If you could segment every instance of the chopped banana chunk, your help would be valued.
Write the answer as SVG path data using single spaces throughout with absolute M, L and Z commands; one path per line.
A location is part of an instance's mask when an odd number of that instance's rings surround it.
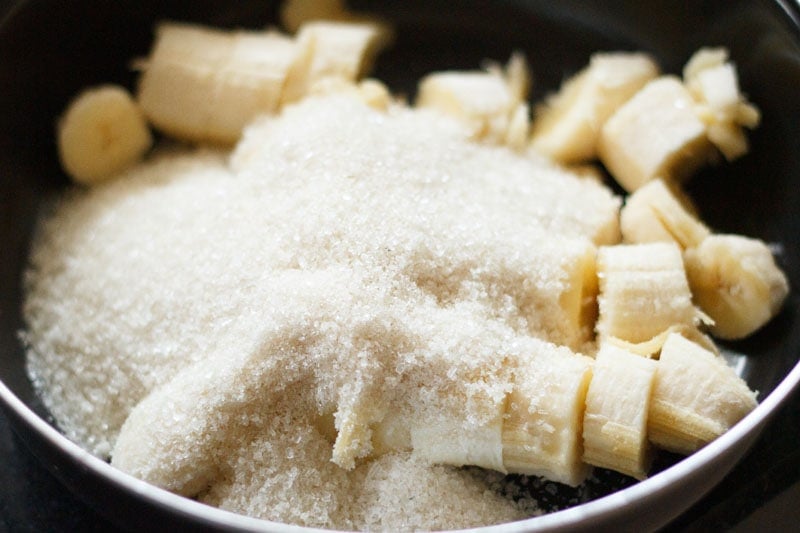
M 715 355 L 678 334 L 671 334 L 663 346 L 656 372 L 648 423 L 649 440 L 659 447 L 680 453 L 689 454 L 718 437 L 756 407 L 755 395 L 727 364 L 723 358 Z
M 620 223 L 624 242 L 639 243 L 660 241 L 675 242 L 683 248 L 697 245 L 710 235 L 710 230 L 684 207 L 681 202 L 662 180 L 656 178 L 640 188 L 627 198 L 620 215 Z
M 57 130 L 59 156 L 64 170 L 74 181 L 87 185 L 98 183 L 138 163 L 152 144 L 152 137 L 142 113 L 126 89 L 118 86 L 106 85 L 85 91 L 72 101 L 58 123 Z
M 596 158 L 598 137 L 605 121 L 623 104 L 648 82 L 659 75 L 659 68 L 653 59 L 646 54 L 617 52 L 593 55 L 588 66 L 564 84 L 559 92 L 537 110 L 537 116 L 532 127 L 532 146 L 539 151 L 563 163 L 578 163 Z
M 647 419 L 657 362 L 611 345 L 605 345 L 597 354 L 593 375 L 587 394 L 583 428 L 584 461 L 592 465 L 612 469 L 640 479 L 646 477 L 652 457 L 647 437 Z
M 701 316 L 693 305 L 680 250 L 675 243 L 660 243 L 608 246 L 599 248 L 597 264 L 600 291 L 598 296 L 599 316 L 596 328 L 601 340 L 607 337 L 614 337 L 633 343 L 647 341 L 673 326 L 694 327 Z
M 289 79 L 282 95 L 282 103 L 286 104 L 301 99 L 315 83 L 326 78 L 340 78 L 346 81 L 355 82 L 371 69 L 374 58 L 388 41 L 388 35 L 382 26 L 367 22 L 349 22 L 315 21 L 305 23 L 301 26 L 297 35 L 298 46 L 305 50 L 310 50 L 310 60 L 295 71 Z
M 708 161 L 711 147 L 706 135 L 706 126 L 696 115 L 694 99 L 679 80 L 672 76 L 664 76 L 650 82 L 611 116 L 602 128 L 598 149 L 601 160 L 618 183 L 630 193 L 656 177 L 677 181 L 685 178 L 700 166 Z
M 495 67 L 482 71 L 449 71 L 430 74 L 421 80 L 416 101 L 417 107 L 432 108 L 459 119 L 467 126 L 471 138 L 522 148 L 527 139 L 529 127 L 529 111 L 526 102 L 529 80 L 526 64 L 521 56 L 512 56 L 505 71 Z
M 531 371 L 517 374 L 514 389 L 508 399 L 507 411 L 502 432 L 504 467 L 510 472 L 544 476 L 549 479 L 575 486 L 585 480 L 590 468 L 583 462 L 581 434 L 586 394 L 592 374 L 592 360 L 586 357 L 554 353 L 537 355 L 537 366 L 531 366 Z
M 150 121 L 159 129 L 179 139 L 195 142 L 234 143 L 240 136 L 244 127 L 260 113 L 271 113 L 277 110 L 286 77 L 298 57 L 298 47 L 291 38 L 272 32 L 230 32 L 184 24 L 166 23 L 158 28 L 156 41 L 149 57 L 142 64 L 143 69 L 137 97 L 139 104 Z
M 685 256 L 687 275 L 694 297 L 701 309 L 713 319 L 714 323 L 710 328 L 713 334 L 724 339 L 739 339 L 751 334 L 772 318 L 780 309 L 788 293 L 789 287 L 786 277 L 776 264 L 771 251 L 762 241 L 735 235 L 714 235 L 705 239 L 697 247 L 686 249 Z
M 708 138 L 722 153 L 730 161 L 742 156 L 748 151 L 749 145 L 742 127 L 755 128 L 760 120 L 760 114 L 757 108 L 748 102 L 740 90 L 737 71 L 733 64 L 728 61 L 728 51 L 722 47 L 715 49 L 701 49 L 691 58 L 684 69 L 684 82 L 696 100 L 704 105 L 699 114 L 708 125 Z

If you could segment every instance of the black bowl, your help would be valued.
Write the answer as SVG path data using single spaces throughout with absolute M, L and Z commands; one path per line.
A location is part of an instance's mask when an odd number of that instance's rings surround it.
M 557 87 L 564 78 L 584 66 L 592 52 L 600 50 L 646 50 L 658 58 L 666 71 L 677 73 L 694 50 L 705 45 L 726 46 L 737 65 L 744 90 L 763 112 L 763 124 L 752 136 L 752 153 L 733 164 L 706 169 L 687 185 L 704 218 L 714 229 L 751 236 L 780 244 L 779 260 L 794 287 L 800 287 L 800 101 L 795 96 L 800 83 L 800 10 L 795 2 L 756 0 L 722 0 L 697 2 L 581 1 L 399 1 L 353 2 L 353 6 L 381 13 L 395 24 L 398 38 L 393 48 L 380 57 L 375 74 L 397 91 L 412 95 L 417 81 L 424 73 L 443 68 L 474 68 L 487 58 L 503 61 L 515 50 L 523 50 L 534 68 L 534 100 Z M 24 354 L 17 333 L 22 329 L 20 280 L 40 206 L 69 184 L 55 160 L 54 121 L 69 99 L 83 87 L 107 81 L 133 86 L 134 76 L 129 67 L 131 58 L 147 54 L 155 21 L 166 19 L 204 22 L 225 27 L 260 27 L 276 21 L 276 3 L 263 1 L 148 1 L 130 2 L 33 0 L 25 2 L 0 2 L 0 13 L 6 13 L 0 29 L 0 230 L 4 253 L 0 266 L 0 401 L 19 435 L 64 484 L 119 525 L 133 530 L 150 526 L 297 530 L 291 527 L 239 517 L 164 492 L 121 473 L 72 444 L 58 432 L 36 396 L 25 373 Z M 640 484 L 606 472 L 580 495 L 587 503 L 539 518 L 497 527 L 506 531 L 542 529 L 654 529 L 670 521 L 715 485 L 740 459 L 776 410 L 800 382 L 800 299 L 794 291 L 779 317 L 751 339 L 723 347 L 752 387 L 760 391 L 760 406 L 727 434 L 686 460 L 664 455 L 655 475 Z M 550 503 L 556 508 L 577 494 L 563 489 Z

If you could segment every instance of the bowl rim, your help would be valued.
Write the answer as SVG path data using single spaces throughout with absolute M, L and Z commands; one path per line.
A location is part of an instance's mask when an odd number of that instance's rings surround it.
M 670 486 L 690 477 L 695 471 L 712 464 L 716 458 L 730 451 L 749 437 L 755 437 L 769 420 L 800 386 L 800 360 L 789 373 L 756 408 L 724 434 L 693 454 L 647 479 L 598 499 L 559 511 L 518 521 L 469 529 L 486 533 L 510 533 L 556 529 L 578 526 L 588 521 L 617 513 L 627 505 L 647 499 Z M 32 429 L 70 460 L 83 466 L 118 488 L 135 494 L 153 505 L 191 517 L 205 524 L 229 527 L 249 531 L 285 533 L 332 532 L 329 530 L 286 524 L 249 517 L 206 505 L 157 487 L 123 472 L 85 450 L 70 440 L 37 414 L 11 391 L 0 378 L 0 402 L 17 415 Z

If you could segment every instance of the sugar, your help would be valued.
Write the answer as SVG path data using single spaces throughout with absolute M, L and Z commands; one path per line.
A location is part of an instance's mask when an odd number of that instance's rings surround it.
M 381 114 L 344 95 L 310 99 L 251 126 L 232 155 L 206 150 L 170 149 L 104 186 L 69 193 L 41 223 L 26 279 L 28 369 L 44 401 L 66 434 L 91 452 L 152 483 L 234 511 L 285 522 L 330 528 L 402 530 L 468 527 L 517 519 L 537 512 L 531 501 L 516 502 L 500 493 L 495 473 L 431 465 L 405 448 L 373 456 L 373 430 L 386 419 L 428 421 L 456 419 L 466 428 L 487 423 L 508 391 L 513 357 L 549 349 L 549 342 L 577 347 L 586 339 L 566 319 L 558 299 L 568 289 L 576 257 L 614 232 L 620 201 L 592 180 L 582 180 L 535 156 L 469 142 L 459 125 L 431 112 L 397 107 Z

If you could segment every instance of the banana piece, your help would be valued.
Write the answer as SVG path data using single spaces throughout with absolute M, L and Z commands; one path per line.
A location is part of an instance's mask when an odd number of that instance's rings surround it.
M 137 97 L 139 104 L 147 117 L 157 128 L 176 138 L 192 142 L 205 142 L 232 144 L 238 140 L 244 127 L 261 113 L 274 113 L 278 108 L 285 81 L 295 63 L 302 58 L 302 49 L 289 37 L 273 32 L 230 32 L 186 24 L 166 23 L 158 27 L 155 43 L 149 57 L 141 63 L 142 73 Z
M 329 21 L 312 21 L 302 24 L 296 36 L 297 44 L 303 52 L 304 61 L 299 61 L 298 66 L 290 75 L 281 97 L 281 104 L 285 105 L 298 100 L 305 96 L 313 85 L 326 78 L 338 78 L 354 83 L 371 69 L 373 61 L 381 49 L 387 45 L 392 37 L 384 25 L 365 21 L 361 22 Z
M 505 418 L 502 429 L 502 445 L 503 465 L 508 472 L 543 476 L 549 479 L 574 486 L 585 480 L 591 468 L 583 462 L 582 425 L 587 391 L 592 374 L 592 359 L 584 356 L 560 352 L 555 349 L 551 352 L 540 353 L 528 364 L 522 363 L 516 376 L 513 390 L 508 397 Z
M 710 235 L 710 230 L 685 208 L 679 200 L 662 180 L 654 179 L 641 187 L 628 197 L 620 213 L 620 224 L 624 242 L 641 243 L 662 241 L 675 242 L 683 248 L 696 246 Z
M 569 331 L 575 332 L 574 339 L 566 344 L 573 346 L 592 338 L 592 330 L 597 318 L 597 298 L 598 290 L 596 257 L 598 252 L 595 246 L 588 244 L 581 253 L 574 253 L 574 263 L 569 267 L 570 276 L 568 287 L 562 292 L 559 302 L 561 308 L 564 312 L 564 318 L 570 324 Z
M 420 81 L 416 102 L 417 107 L 434 109 L 460 120 L 467 128 L 470 138 L 500 144 L 507 144 L 520 149 L 527 141 L 529 126 L 529 111 L 526 101 L 530 77 L 523 56 L 513 55 L 505 70 L 493 65 L 485 71 L 446 71 L 429 74 Z
M 657 365 L 655 361 L 611 345 L 606 345 L 599 350 L 595 361 L 592 380 L 588 388 L 583 426 L 584 460 L 588 464 L 614 470 L 639 479 L 645 479 L 653 456 L 647 438 L 647 422 L 652 388 Z
M 695 327 L 701 316 L 692 303 L 692 298 L 683 264 L 680 248 L 674 243 L 655 242 L 657 243 L 633 244 L 600 247 L 598 252 L 597 267 L 599 282 L 599 294 L 598 298 L 599 316 L 596 327 L 601 343 L 605 338 L 614 337 L 632 343 L 638 343 L 649 340 L 671 327 L 678 326 Z
M 725 339 L 739 339 L 747 336 L 761 327 L 779 311 L 788 293 L 789 288 L 787 278 L 776 264 L 771 251 L 763 241 L 735 235 L 712 235 L 704 240 L 697 247 L 686 249 L 685 256 L 687 275 L 694 297 L 700 308 L 715 321 L 710 330 L 715 336 Z
M 104 85 L 84 91 L 70 103 L 57 125 L 57 136 L 58 150 L 62 168 L 74 181 L 86 185 L 98 183 L 117 174 L 139 162 L 152 145 L 152 137 L 142 113 L 126 89 L 112 85 Z
M 689 61 L 684 69 L 684 82 L 696 100 L 702 104 L 699 111 L 701 118 L 706 122 L 708 129 L 708 137 L 729 161 L 739 158 L 749 150 L 749 144 L 743 128 L 755 129 L 760 121 L 760 114 L 757 108 L 747 101 L 746 97 L 740 91 L 736 67 L 728 61 L 728 52 L 725 48 L 699 49 Z
M 661 448 L 684 454 L 691 453 L 718 437 L 756 407 L 756 395 L 724 360 L 678 334 L 672 334 L 663 345 L 656 372 L 648 421 L 648 432 L 650 441 Z
M 714 342 L 712 338 L 700 331 L 696 326 L 676 325 L 669 328 L 661 333 L 650 339 L 642 342 L 634 343 L 622 340 L 615 337 L 607 337 L 603 338 L 600 347 L 601 349 L 608 345 L 614 346 L 643 357 L 657 359 L 666 340 L 672 333 L 677 333 L 715 354 L 719 355 L 719 349 Z M 708 317 L 701 316 L 701 322 L 705 324 L 710 324 L 714 322 Z
M 324 78 L 313 84 L 308 91 L 308 96 L 321 96 L 333 94 L 347 94 L 355 97 L 376 110 L 382 111 L 386 111 L 392 102 L 392 96 L 389 90 L 383 83 L 378 80 L 370 78 L 365 79 L 355 84 L 340 78 Z
M 601 160 L 614 178 L 627 192 L 633 192 L 657 176 L 669 181 L 678 181 L 686 178 L 700 166 L 708 161 L 713 151 L 706 134 L 706 124 L 696 115 L 694 98 L 677 77 L 663 76 L 650 82 L 623 105 L 606 121 L 601 131 L 598 146 L 598 152 Z
M 586 68 L 565 82 L 560 91 L 537 109 L 536 118 L 532 126 L 532 144 L 533 148 L 562 163 L 571 164 L 591 160 L 596 157 L 599 133 L 606 120 L 623 104 L 648 82 L 659 75 L 659 67 L 651 57 L 645 54 L 617 52 L 594 54 Z

